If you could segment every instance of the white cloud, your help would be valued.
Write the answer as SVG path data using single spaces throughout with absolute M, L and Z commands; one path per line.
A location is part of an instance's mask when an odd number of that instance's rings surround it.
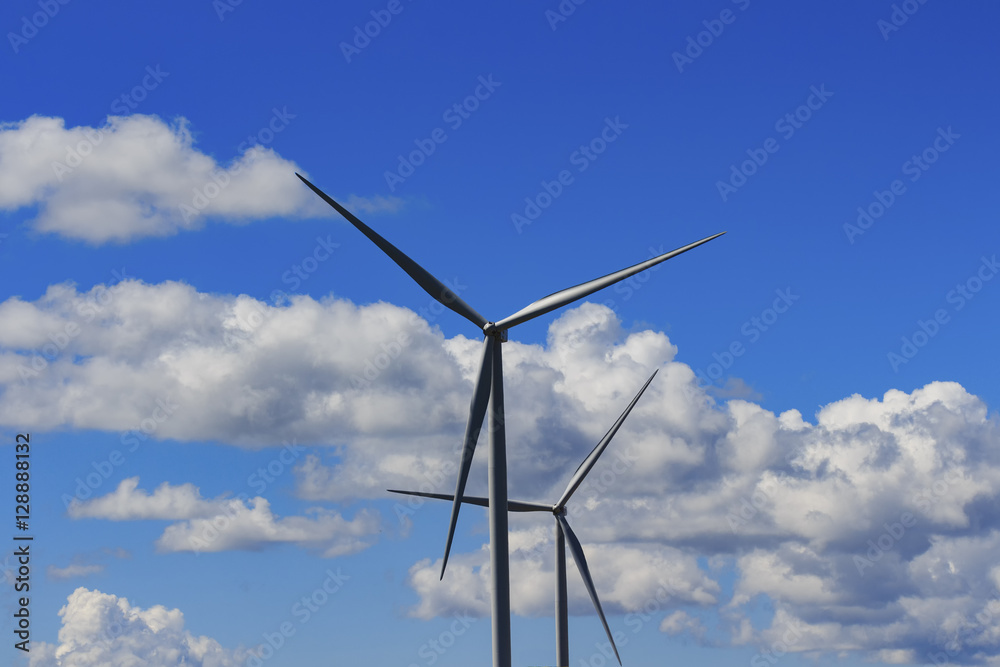
M 442 345 L 441 335 L 410 311 L 387 304 L 358 307 L 344 300 L 316 301 L 308 297 L 295 297 L 289 306 L 273 306 L 250 298 L 200 294 L 188 285 L 169 282 L 154 286 L 127 279 L 108 290 L 102 285 L 80 294 L 72 285 L 53 285 L 36 303 L 12 298 L 0 304 L 0 422 L 45 428 L 54 425 L 122 431 L 125 446 L 137 438 L 213 439 L 256 446 L 280 443 L 291 437 L 307 442 L 339 440 L 366 434 L 404 438 L 439 436 L 442 425 L 457 426 L 465 392 L 454 359 Z M 16 323 L 34 316 L 42 323 L 27 331 Z M 368 382 L 375 363 L 389 366 L 376 372 L 378 382 Z M 444 397 L 444 404 L 427 405 L 427 395 Z
M 168 526 L 156 543 L 158 549 L 165 552 L 191 551 L 198 552 L 217 552 L 229 550 L 256 550 L 272 544 L 292 543 L 302 547 L 318 549 L 322 557 L 334 557 L 355 553 L 372 545 L 372 536 L 379 532 L 380 519 L 377 512 L 361 509 L 351 521 L 343 518 L 338 512 L 316 508 L 306 511 L 311 517 L 295 516 L 277 518 L 272 512 L 268 501 L 260 496 L 250 500 L 249 507 L 241 501 L 235 500 L 227 502 L 225 510 L 216 516 L 182 522 Z
M 665 334 L 649 331 L 626 333 L 610 309 L 586 303 L 554 319 L 545 345 L 504 344 L 510 497 L 553 503 L 571 475 L 655 367 L 661 371 L 569 506 L 570 516 L 591 561 L 599 592 L 609 608 L 624 612 L 642 602 L 655 580 L 644 574 L 677 568 L 677 604 L 717 609 L 734 642 L 767 644 L 788 631 L 785 621 L 802 630 L 795 651 L 857 651 L 883 661 L 941 649 L 948 637 L 927 632 L 991 609 L 1000 574 L 989 558 L 1000 523 L 1000 422 L 978 398 L 956 383 L 936 382 L 908 393 L 891 389 L 879 398 L 848 397 L 831 403 L 810 419 L 793 410 L 776 414 L 748 400 L 716 401 L 701 389 Z M 481 341 L 461 336 L 449 338 L 410 310 L 383 303 L 360 307 L 344 300 L 297 297 L 287 305 L 273 306 L 245 297 L 203 294 L 184 284 L 124 281 L 89 321 L 84 315 L 97 294 L 58 284 L 33 303 L 12 299 L 0 304 L 0 422 L 25 428 L 132 429 L 122 437 L 209 439 L 256 448 L 290 439 L 318 445 L 295 466 L 300 497 L 331 501 L 386 497 L 386 487 L 451 493 Z M 409 581 L 419 595 L 414 614 L 485 613 L 488 567 L 485 552 L 454 553 L 444 582 L 437 582 L 438 565 L 427 559 L 415 565 Z M 515 517 L 520 549 L 545 557 L 517 568 L 517 613 L 551 614 L 551 517 Z M 269 534 L 296 542 L 297 527 L 270 516 L 266 505 L 242 505 L 229 549 L 263 542 Z M 697 557 L 729 559 L 738 572 L 733 597 L 724 600 L 710 570 L 697 567 Z M 963 657 L 1000 655 L 1000 638 L 994 624 L 982 624 L 965 643 Z M 23 371 L 72 322 L 80 328 L 36 373 Z M 191 517 L 160 539 L 178 549 L 208 517 Z M 765 597 L 774 603 L 775 617 L 762 631 L 747 620 L 748 609 Z M 392 498 L 401 529 L 429 502 Z M 485 446 L 474 461 L 468 494 L 485 494 Z M 348 539 L 340 519 L 318 516 L 305 519 Z M 573 598 L 578 613 L 592 613 L 581 588 Z M 475 508 L 464 509 L 458 531 L 468 531 Z M 268 528 L 245 538 L 252 517 Z
M 84 564 L 71 564 L 63 568 L 55 567 L 57 566 L 47 566 L 46 573 L 51 579 L 58 580 L 84 576 L 99 573 L 104 571 L 105 565 L 95 564 L 86 565 Z
M 297 218 L 331 215 L 330 209 L 294 176 L 299 167 L 264 146 L 251 147 L 224 165 L 198 150 L 186 119 L 180 118 L 169 124 L 156 117 L 137 114 L 123 117 L 111 116 L 104 127 L 66 127 L 62 118 L 34 116 L 19 122 L 0 124 L 0 209 L 14 210 L 37 205 L 38 213 L 31 224 L 36 230 L 94 243 L 125 242 L 149 236 L 163 237 L 203 226 L 207 219 L 237 224 L 272 217 Z M 365 213 L 397 211 L 402 202 L 397 198 L 380 196 L 370 199 L 351 195 L 346 202 Z
M 113 520 L 161 519 L 174 520 L 215 516 L 222 511 L 223 501 L 208 501 L 202 498 L 198 489 L 191 483 L 175 486 L 164 481 L 152 495 L 138 488 L 139 477 L 132 477 L 121 481 L 115 491 L 104 496 L 85 501 L 75 501 L 68 508 L 69 515 L 73 518 L 99 518 Z
M 694 557 L 674 548 L 592 544 L 579 535 L 605 613 L 639 611 L 654 603 L 657 609 L 687 605 L 708 606 L 718 601 L 719 585 L 699 569 Z M 421 597 L 421 603 L 411 611 L 415 617 L 429 618 L 460 613 L 489 615 L 490 583 L 489 553 L 485 546 L 481 551 L 450 556 L 446 577 L 439 581 L 441 561 L 421 560 L 410 569 L 410 584 Z M 541 531 L 537 528 L 512 530 L 510 538 L 511 582 L 511 603 L 513 612 L 525 616 L 551 615 L 555 597 L 552 531 L 550 525 Z M 572 557 L 568 553 L 567 578 L 570 614 L 596 614 Z M 537 519 L 551 521 L 551 517 L 542 516 Z
M 181 664 L 203 667 L 238 667 L 251 655 L 242 649 L 228 650 L 209 637 L 192 635 L 185 627 L 183 612 L 157 605 L 145 609 L 131 605 L 126 598 L 80 587 L 73 592 L 59 612 L 62 622 L 57 645 L 41 642 L 32 647 L 29 664 L 33 667 L 101 667 L 127 665 L 143 665 L 147 667 L 172 667 Z
M 667 615 L 661 622 L 659 628 L 660 631 L 672 636 L 684 634 L 690 634 L 696 638 L 700 638 L 704 636 L 706 629 L 698 618 L 694 617 L 682 610 L 678 610 Z
M 45 572 L 49 578 L 55 580 L 61 580 L 79 577 L 83 577 L 104 572 L 108 568 L 105 562 L 115 558 L 120 559 L 131 558 L 131 553 L 121 548 L 104 548 L 97 551 L 75 554 L 70 564 L 64 567 L 58 567 L 54 565 L 48 565 Z
M 379 533 L 380 521 L 378 512 L 362 509 L 350 521 L 333 511 L 317 508 L 307 510 L 308 516 L 276 517 L 263 497 L 203 499 L 199 489 L 192 484 L 174 485 L 164 482 L 152 494 L 138 488 L 139 477 L 124 479 L 112 493 L 89 500 L 73 502 L 67 510 L 74 519 L 91 518 L 115 520 L 169 520 L 180 521 L 167 527 L 155 544 L 161 552 L 218 552 L 232 550 L 257 550 L 273 544 L 290 543 L 320 551 L 322 557 L 334 557 L 357 552 L 371 545 L 373 535 Z

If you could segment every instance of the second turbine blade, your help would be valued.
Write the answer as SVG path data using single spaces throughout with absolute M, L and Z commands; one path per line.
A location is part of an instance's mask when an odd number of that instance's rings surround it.
M 581 545 L 575 534 L 562 514 L 557 514 L 556 518 L 562 529 L 569 547 L 585 585 L 596 609 L 620 665 L 621 661 L 616 645 L 602 609 Z
M 700 240 L 659 256 L 607 275 L 570 288 L 565 289 L 538 300 L 512 315 L 496 323 L 495 328 L 499 330 L 505 330 L 587 296 L 644 270 L 714 239 L 726 232 L 722 232 Z
M 452 500 L 453 504 L 440 578 L 444 576 L 456 527 L 459 512 L 480 431 L 488 408 L 491 387 L 494 345 L 494 336 L 485 336 L 482 359 L 476 385 L 470 407 L 470 413 L 465 436 L 455 493 Z
M 651 375 L 615 423 L 576 471 L 569 484 L 557 503 L 555 507 L 560 508 L 564 506 L 589 472 L 617 432 L 657 373 L 657 368 Z

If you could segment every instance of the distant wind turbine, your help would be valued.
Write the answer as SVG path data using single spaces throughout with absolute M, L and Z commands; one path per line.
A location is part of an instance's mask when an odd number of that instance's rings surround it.
M 557 667 L 569 667 L 569 657 L 567 586 L 565 545 L 568 540 L 572 555 L 620 665 L 621 659 L 601 606 L 581 545 L 566 518 L 566 504 L 593 467 L 658 371 L 654 371 L 614 424 L 577 469 L 559 500 L 553 505 L 512 500 L 508 500 L 508 510 L 512 512 L 551 512 L 556 519 L 555 528 L 556 550 L 555 558 L 556 580 L 556 613 Z M 451 495 L 389 489 L 394 493 L 445 500 L 454 500 Z M 489 498 L 463 496 L 462 503 L 489 507 Z
M 716 238 L 726 232 L 719 233 L 613 273 L 552 294 L 536 301 L 514 314 L 497 322 L 488 321 L 443 283 L 297 172 L 297 177 L 373 242 L 431 296 L 443 305 L 469 320 L 482 330 L 485 337 L 480 367 L 471 404 L 441 572 L 443 578 L 474 453 L 480 431 L 488 408 L 490 413 L 490 442 L 488 471 L 490 540 L 492 583 L 491 595 L 493 667 L 511 667 L 508 533 L 507 524 L 507 483 L 501 343 L 506 342 L 508 329 L 573 302 Z

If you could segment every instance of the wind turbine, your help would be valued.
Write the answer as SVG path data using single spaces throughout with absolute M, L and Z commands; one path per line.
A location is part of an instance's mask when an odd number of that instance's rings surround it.
M 488 408 L 490 440 L 488 469 L 489 509 L 492 585 L 491 596 L 493 667 L 511 667 L 509 577 L 507 519 L 507 478 L 501 343 L 506 342 L 508 329 L 580 299 L 707 242 L 725 233 L 716 234 L 632 266 L 547 296 L 532 303 L 521 310 L 497 322 L 487 320 L 443 283 L 297 172 L 297 177 L 373 242 L 431 296 L 443 305 L 469 320 L 483 331 L 484 337 L 482 359 L 470 408 L 441 574 L 443 578 L 454 534 L 460 507 L 479 434 Z
M 566 504 L 593 467 L 658 371 L 654 371 L 614 424 L 577 469 L 559 500 L 553 505 L 512 500 L 508 500 L 508 512 L 550 512 L 555 516 L 556 624 L 557 648 L 557 667 L 569 667 L 568 613 L 565 546 L 568 540 L 572 555 L 620 665 L 621 659 L 601 606 L 580 542 L 570 527 L 566 517 Z M 388 489 L 394 493 L 453 501 L 452 495 Z M 489 498 L 463 496 L 462 503 L 489 507 Z

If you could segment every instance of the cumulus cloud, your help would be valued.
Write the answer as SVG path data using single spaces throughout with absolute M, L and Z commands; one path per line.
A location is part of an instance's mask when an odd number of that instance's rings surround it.
M 269 217 L 302 218 L 330 215 L 329 207 L 307 190 L 293 174 L 301 169 L 272 150 L 256 144 L 224 164 L 197 149 L 187 120 L 180 118 L 169 124 L 154 116 L 136 114 L 128 116 L 110 116 L 103 127 L 66 127 L 62 118 L 36 116 L 17 122 L 0 124 L 0 209 L 14 210 L 34 206 L 38 211 L 31 224 L 36 230 L 97 244 L 173 235 L 182 230 L 199 228 L 208 220 L 240 224 Z M 362 212 L 396 211 L 402 200 L 380 196 L 368 199 L 351 194 L 346 203 Z M 277 120 L 286 113 L 276 109 Z
M 68 508 L 69 515 L 73 518 L 99 518 L 112 520 L 163 519 L 173 520 L 208 517 L 219 514 L 223 505 L 222 501 L 213 502 L 203 499 L 197 487 L 190 483 L 177 486 L 164 482 L 151 494 L 138 488 L 139 477 L 132 477 L 121 481 L 115 491 L 104 496 L 85 501 L 76 500 Z
M 672 636 L 681 635 L 687 633 L 699 638 L 703 636 L 706 630 L 699 619 L 682 610 L 678 610 L 671 613 L 664 617 L 659 626 L 660 631 Z
M 665 633 L 683 630 L 697 637 L 692 610 L 713 610 L 730 643 L 768 646 L 794 638 L 794 651 L 857 651 L 874 660 L 895 661 L 956 649 L 951 661 L 990 660 L 1000 655 L 1000 569 L 990 560 L 1000 543 L 1000 422 L 981 400 L 953 382 L 935 382 L 908 393 L 892 389 L 880 397 L 852 396 L 834 401 L 814 415 L 768 410 L 744 397 L 722 401 L 705 393 L 666 335 L 652 331 L 626 332 L 612 310 L 586 303 L 553 319 L 545 345 L 504 344 L 510 497 L 554 503 L 573 472 L 655 367 L 659 374 L 568 507 L 572 524 L 583 542 L 603 601 L 613 613 L 640 609 L 660 584 L 653 574 L 672 571 L 672 593 L 657 622 Z M 313 501 L 385 498 L 385 487 L 451 492 L 481 340 L 449 337 L 413 311 L 383 303 L 360 307 L 345 300 L 296 297 L 286 304 L 265 304 L 243 296 L 201 294 L 180 282 L 151 285 L 125 280 L 96 308 L 97 293 L 59 284 L 33 303 L 12 298 L 0 304 L 0 422 L 28 428 L 84 428 L 126 431 L 122 438 L 210 439 L 254 448 L 289 439 L 318 445 L 295 466 L 298 494 Z M 410 571 L 410 584 L 420 595 L 413 614 L 487 613 L 488 560 L 485 551 L 453 554 L 444 582 L 437 582 L 438 563 L 423 559 Z M 517 614 L 551 614 L 551 516 L 512 517 L 512 550 L 535 554 L 514 568 Z M 402 529 L 431 502 L 394 497 L 391 511 Z M 208 517 L 191 517 L 160 539 L 167 546 L 190 544 L 191 529 Z M 486 494 L 485 446 L 474 461 L 468 494 Z M 712 564 L 722 562 L 736 575 L 731 594 L 724 592 Z M 265 505 L 244 504 L 239 512 L 272 524 Z M 581 587 L 572 597 L 575 613 L 593 613 Z M 763 628 L 753 613 L 763 599 L 772 606 Z M 467 531 L 479 509 L 467 508 L 458 530 Z
M 231 650 L 223 648 L 217 641 L 205 636 L 196 636 L 186 629 L 183 614 L 179 609 L 170 609 L 157 605 L 145 609 L 131 605 L 126 598 L 80 587 L 73 592 L 59 612 L 62 621 L 57 644 L 41 642 L 32 647 L 29 664 L 33 667 L 104 667 L 110 665 L 142 665 L 150 667 L 173 667 L 179 664 L 207 667 L 235 667 L 242 664 L 251 654 L 242 649 Z
M 292 516 L 279 518 L 274 515 L 267 500 L 261 497 L 203 499 L 199 489 L 192 484 L 174 485 L 164 482 L 152 494 L 138 488 L 139 477 L 124 479 L 112 493 L 86 501 L 75 500 L 67 509 L 71 518 L 92 518 L 114 520 L 179 520 L 167 528 L 155 544 L 161 552 L 218 552 L 232 550 L 257 550 L 273 544 L 290 543 L 320 551 L 322 557 L 333 557 L 357 552 L 371 545 L 371 537 L 379 532 L 380 520 L 377 511 L 361 510 L 349 521 L 334 511 L 316 508 L 306 511 L 310 516 Z
M 718 602 L 720 586 L 700 569 L 694 556 L 669 547 L 651 547 L 644 545 L 593 545 L 586 542 L 583 547 L 605 613 L 640 611 L 652 603 L 657 609 L 687 605 L 707 606 Z M 439 581 L 441 562 L 426 559 L 415 564 L 409 572 L 409 583 L 420 595 L 422 601 L 411 612 L 414 617 L 427 618 L 463 613 L 489 615 L 490 585 L 489 551 L 485 546 L 480 551 L 450 557 L 446 577 Z M 551 526 L 548 530 L 514 529 L 510 536 L 511 582 L 511 603 L 513 612 L 525 616 L 551 615 L 553 609 L 555 572 L 552 557 Z M 572 558 L 568 556 L 567 579 L 569 609 L 571 614 L 591 614 L 596 612 Z
M 223 513 L 214 517 L 195 519 L 168 526 L 156 543 L 158 549 L 165 552 L 194 551 L 258 550 L 268 545 L 283 543 L 293 543 L 305 548 L 318 549 L 322 557 L 334 557 L 355 553 L 369 547 L 373 541 L 372 536 L 378 533 L 380 522 L 378 513 L 370 510 L 360 510 L 351 521 L 343 518 L 338 512 L 317 508 L 306 511 L 309 516 L 274 517 L 267 499 L 256 497 L 247 505 L 240 501 L 229 501 Z
M 441 336 L 411 311 L 384 303 L 361 307 L 344 300 L 294 297 L 288 305 L 270 305 L 251 298 L 202 294 L 185 284 L 169 282 L 154 286 L 126 279 L 109 289 L 101 285 L 81 294 L 71 285 L 54 285 L 38 300 L 31 303 L 12 298 L 0 304 L 0 422 L 45 428 L 49 425 L 124 431 L 123 444 L 152 437 L 185 440 L 209 439 L 255 446 L 283 443 L 290 437 L 302 442 L 336 442 L 366 434 L 407 438 L 439 437 L 442 427 L 457 427 L 467 395 L 454 357 L 442 344 Z M 440 406 L 427 406 L 426 396 L 442 397 Z

